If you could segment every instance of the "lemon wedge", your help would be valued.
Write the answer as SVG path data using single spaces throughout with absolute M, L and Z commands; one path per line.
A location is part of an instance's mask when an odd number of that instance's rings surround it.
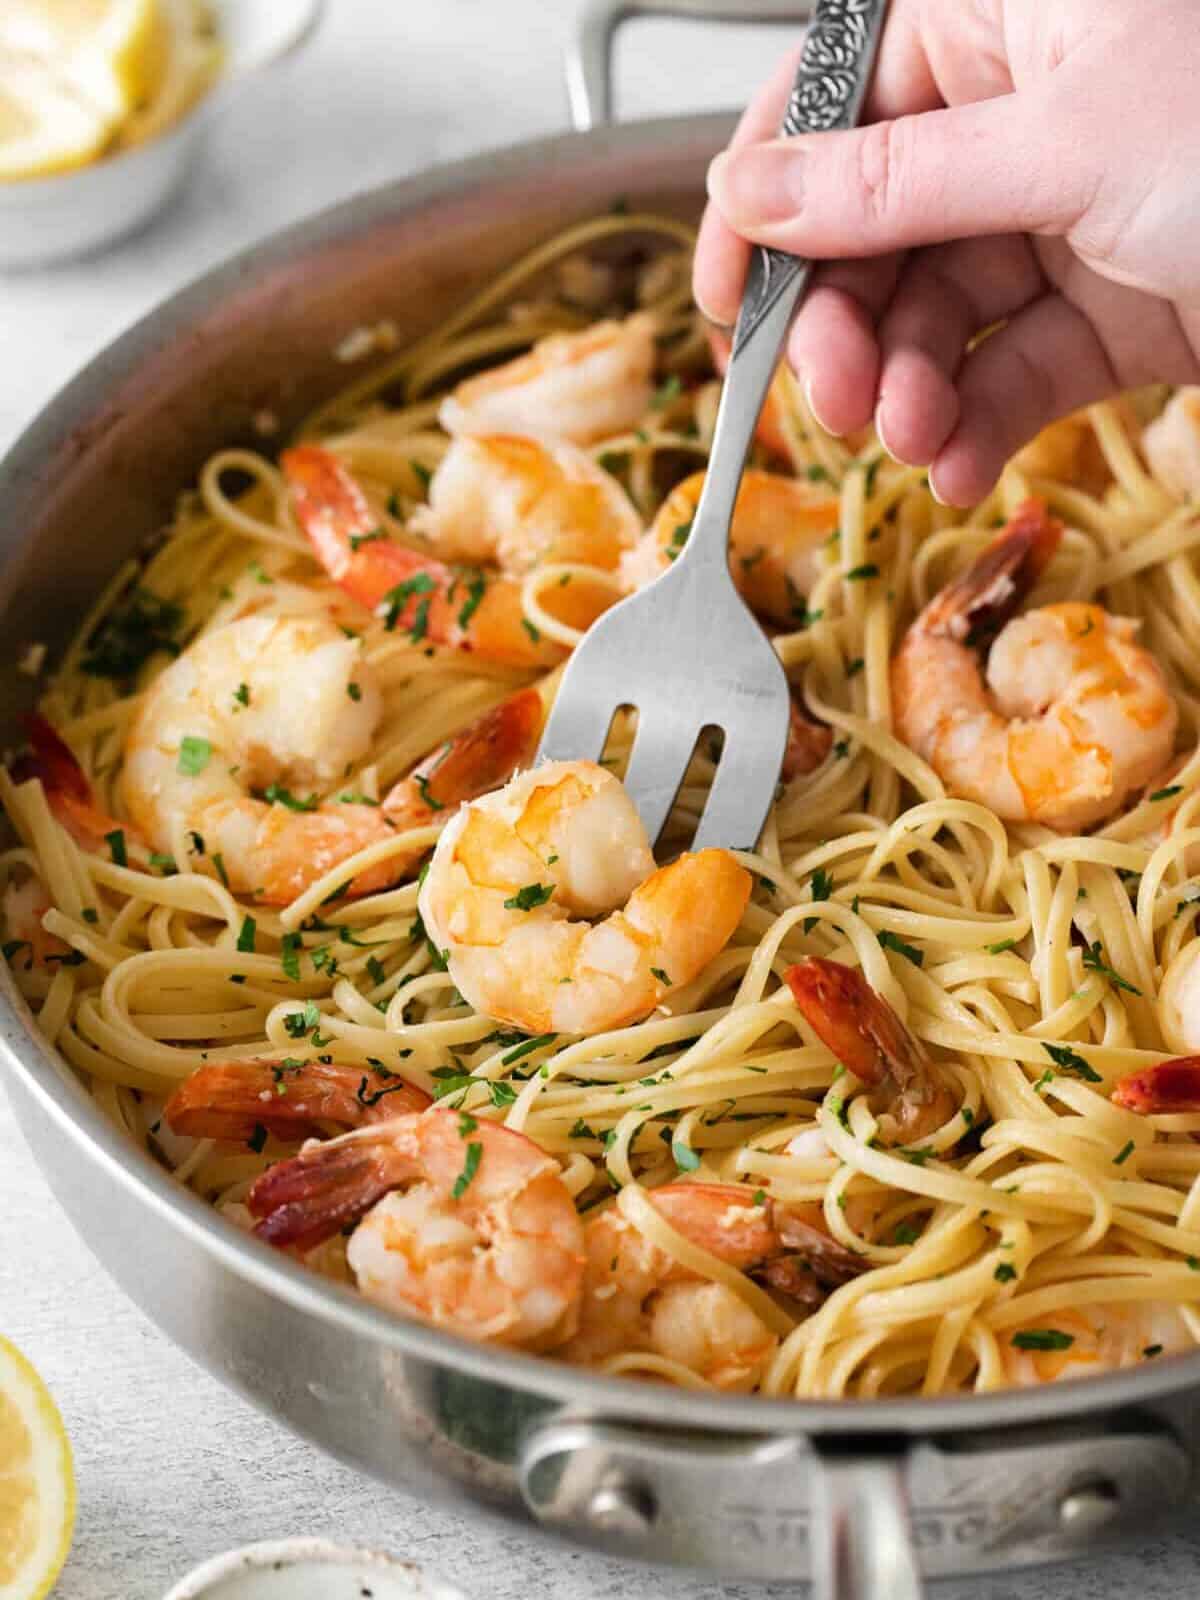
M 157 96 L 168 70 L 171 43 L 169 27 L 158 0 L 4 0 L 0 7 L 0 49 L 35 61 L 56 76 L 113 127 Z
M 48 1594 L 67 1556 L 74 1521 L 75 1491 L 69 1443 L 57 1408 L 37 1373 L 11 1343 L 0 1336 L 0 1594 L 7 1600 L 39 1600 Z
M 111 137 L 111 124 L 70 91 L 56 77 L 30 58 L 7 56 L 0 51 L 0 181 L 44 176 L 84 165 L 100 156 Z

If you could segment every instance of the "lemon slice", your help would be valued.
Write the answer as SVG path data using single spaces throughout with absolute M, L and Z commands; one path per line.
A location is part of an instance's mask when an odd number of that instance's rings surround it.
M 37 1373 L 9 1342 L 0 1336 L 0 1594 L 7 1600 L 39 1600 L 48 1594 L 64 1562 L 70 1544 L 75 1508 L 75 1490 L 69 1443 L 57 1408 Z
M 75 168 L 96 159 L 111 138 L 111 124 L 38 63 L 28 58 L 8 56 L 0 51 L 0 180 L 31 178 Z
M 64 81 L 113 126 L 157 96 L 167 72 L 170 52 L 170 31 L 159 0 L 2 0 L 0 7 L 0 49 L 32 58 Z

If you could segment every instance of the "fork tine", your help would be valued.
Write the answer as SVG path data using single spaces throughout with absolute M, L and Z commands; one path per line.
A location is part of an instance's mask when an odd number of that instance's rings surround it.
M 715 847 L 754 849 L 773 802 L 780 773 L 786 740 L 786 725 L 781 739 L 748 739 L 726 730 L 726 741 L 712 786 L 691 846 L 693 850 Z
M 699 731 L 691 717 L 685 722 L 677 715 L 677 708 L 654 706 L 639 714 L 637 732 L 623 783 L 640 816 L 652 846 L 657 842 L 673 805 L 695 746 Z
M 597 762 L 602 756 L 612 722 L 618 708 L 609 701 L 585 693 L 571 692 L 568 682 L 561 684 L 541 739 L 535 762 L 583 759 Z

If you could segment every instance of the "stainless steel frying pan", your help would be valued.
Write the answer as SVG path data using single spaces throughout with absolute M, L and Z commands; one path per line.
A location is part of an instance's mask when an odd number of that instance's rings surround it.
M 1155 1517 L 1183 1513 L 1192 1499 L 1200 1389 L 1200 1354 L 1086 1382 L 985 1397 L 805 1404 L 693 1393 L 597 1376 L 548 1361 L 481 1347 L 381 1312 L 231 1228 L 107 1125 L 64 1064 L 40 1042 L 28 1012 L 7 982 L 0 1000 L 0 1047 L 18 1117 L 45 1174 L 81 1234 L 129 1295 L 198 1361 L 300 1433 L 385 1481 L 485 1502 L 606 1550 L 764 1580 L 816 1578 L 823 1594 L 912 1600 L 924 1575 L 1005 1569 L 1092 1552 L 1102 1539 L 1146 1531 Z M 795 5 L 659 1 L 593 6 L 570 74 L 576 119 L 590 129 L 446 167 L 333 208 L 199 279 L 100 354 L 33 423 L 0 467 L 0 615 L 6 744 L 32 689 L 13 667 L 34 640 L 61 647 L 110 573 L 165 516 L 209 452 L 236 439 L 253 440 L 252 416 L 269 407 L 288 424 L 345 379 L 330 353 L 349 329 L 387 316 L 413 336 L 533 243 L 615 201 L 697 216 L 706 164 L 731 131 L 723 116 L 606 126 L 608 40 L 622 16 L 647 11 L 706 17 L 796 17 Z

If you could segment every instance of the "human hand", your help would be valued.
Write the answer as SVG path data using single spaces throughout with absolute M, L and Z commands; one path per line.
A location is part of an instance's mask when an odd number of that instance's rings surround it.
M 1009 456 L 1057 416 L 1125 388 L 1157 380 L 1181 383 L 1200 380 L 1200 101 L 1200 44 L 1194 0 L 893 0 L 862 129 L 777 139 L 799 52 L 787 59 L 747 110 L 728 150 L 714 160 L 695 264 L 696 300 L 716 322 L 735 319 L 751 240 L 824 261 L 790 334 L 787 352 L 820 422 L 837 434 L 874 421 L 887 450 L 902 462 L 930 466 L 930 485 L 940 500 L 965 505 L 983 498 Z M 967 353 L 973 337 L 1002 319 L 1006 325 Z

